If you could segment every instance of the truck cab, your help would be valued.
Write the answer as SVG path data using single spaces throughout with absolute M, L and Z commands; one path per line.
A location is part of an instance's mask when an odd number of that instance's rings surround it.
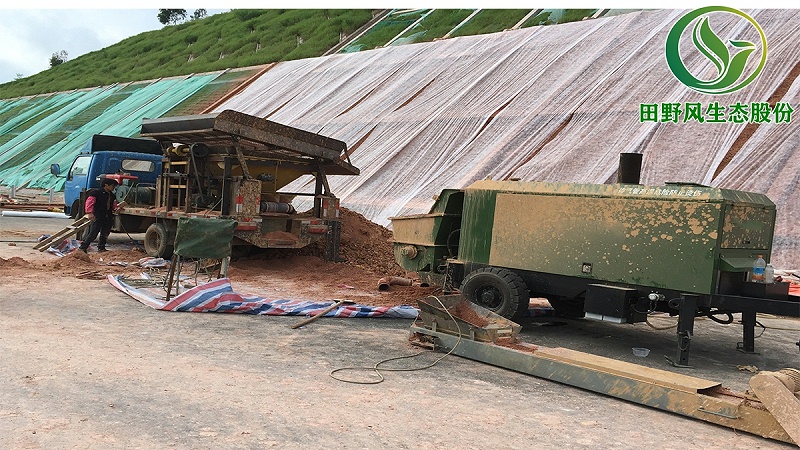
M 161 171 L 162 149 L 157 140 L 129 138 L 103 135 L 94 135 L 82 148 L 67 172 L 64 190 L 64 213 L 74 218 L 82 215 L 81 199 L 83 194 L 90 189 L 100 187 L 100 178 L 107 174 L 120 174 L 126 181 L 123 185 L 154 186 Z M 51 173 L 57 176 L 62 173 L 59 164 L 52 164 Z

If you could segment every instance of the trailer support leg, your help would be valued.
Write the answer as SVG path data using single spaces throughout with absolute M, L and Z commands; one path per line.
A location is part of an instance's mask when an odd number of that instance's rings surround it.
M 743 337 L 743 342 L 737 344 L 737 350 L 744 353 L 756 353 L 754 346 L 755 335 L 756 315 L 756 311 L 742 311 Z
M 677 355 L 676 360 L 666 357 L 671 364 L 676 367 L 689 368 L 688 360 L 691 341 L 693 334 L 693 328 L 697 306 L 698 296 L 691 294 L 682 294 L 678 304 L 679 316 L 677 331 L 678 342 Z
M 327 243 L 325 257 L 325 261 L 335 262 L 340 262 L 339 252 L 341 233 L 341 222 L 337 220 L 329 222 L 327 236 Z

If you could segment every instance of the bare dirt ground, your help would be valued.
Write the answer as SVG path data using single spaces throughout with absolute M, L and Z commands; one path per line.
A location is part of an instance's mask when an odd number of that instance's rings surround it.
M 297 330 L 289 329 L 298 317 L 171 313 L 151 309 L 117 291 L 104 280 L 78 279 L 79 273 L 139 273 L 137 268 L 105 265 L 114 261 L 134 262 L 145 255 L 130 247 L 128 235 L 111 235 L 110 252 L 60 257 L 31 250 L 36 237 L 65 227 L 70 220 L 0 217 L 0 449 L 86 448 L 476 448 L 703 448 L 716 449 L 793 448 L 784 444 L 457 357 L 448 357 L 429 370 L 385 373 L 386 381 L 376 385 L 349 384 L 330 378 L 329 371 L 340 367 L 371 366 L 384 358 L 417 353 L 407 340 L 409 321 L 394 319 L 323 319 Z M 766 370 L 800 366 L 800 354 L 794 344 L 800 337 L 800 321 L 762 316 L 766 328 L 756 344 L 759 355 L 737 353 L 735 343 L 741 339 L 741 327 L 697 321 L 690 372 L 669 367 L 662 358 L 675 352 L 674 330 L 656 330 L 643 324 L 625 326 L 579 320 L 529 319 L 522 323 L 524 341 L 555 347 L 561 346 L 717 381 L 743 391 L 751 374 L 737 367 L 751 365 Z M 347 263 L 327 263 L 314 254 L 263 254 L 235 261 L 229 274 L 235 290 L 274 298 L 349 299 L 372 305 L 410 304 L 433 291 L 417 285 L 379 293 L 376 282 L 384 275 L 407 275 L 387 260 L 388 232 L 352 216 L 344 230 L 343 254 Z M 388 367 L 425 365 L 441 354 L 424 354 L 419 360 L 391 363 Z M 648 358 L 633 357 L 631 347 L 651 348 Z M 368 372 L 341 373 L 342 377 L 368 380 Z
M 266 251 L 234 260 L 229 271 L 229 276 L 238 292 L 258 294 L 270 298 L 284 298 L 318 300 L 342 299 L 375 306 L 416 305 L 416 299 L 434 292 L 433 288 L 421 287 L 416 278 L 411 286 L 391 286 L 388 291 L 378 291 L 378 281 L 385 276 L 396 276 L 414 278 L 416 274 L 406 272 L 394 262 L 390 231 L 367 220 L 359 214 L 343 209 L 343 226 L 340 253 L 343 262 L 338 264 L 327 263 L 323 258 L 325 248 L 321 245 L 301 250 L 278 250 Z M 0 260 L 0 268 L 11 277 L 34 269 L 55 275 L 77 275 L 89 271 L 105 274 L 120 274 L 135 275 L 143 271 L 138 266 L 119 266 L 118 263 L 134 263 L 146 256 L 141 245 L 142 235 L 127 236 L 122 234 L 112 234 L 109 241 L 109 252 L 97 253 L 95 243 L 88 254 L 75 251 L 62 258 L 32 250 L 36 238 L 46 233 L 50 234 L 69 224 L 69 220 L 53 225 L 53 229 L 29 230 L 10 229 L 2 231 L 7 240 L 20 242 L 1 242 L 13 256 Z

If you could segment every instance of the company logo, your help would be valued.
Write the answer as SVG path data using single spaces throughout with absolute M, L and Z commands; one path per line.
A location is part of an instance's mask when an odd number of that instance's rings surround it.
M 743 88 L 753 81 L 760 73 L 764 67 L 767 55 L 767 42 L 763 31 L 757 22 L 748 15 L 734 8 L 718 6 L 698 8 L 690 12 L 677 21 L 670 31 L 666 43 L 666 60 L 672 72 L 679 81 L 688 87 L 699 92 L 709 94 L 727 94 Z M 726 39 L 731 48 L 712 29 L 711 20 L 720 18 L 724 14 L 731 14 L 738 17 L 756 43 L 746 40 Z M 681 42 L 691 38 L 691 43 L 703 55 L 702 61 L 710 60 L 716 69 L 716 75 L 709 79 L 702 79 L 690 70 L 700 71 L 700 64 L 689 64 L 693 67 L 687 67 L 680 52 Z M 693 23 L 693 29 L 687 31 Z

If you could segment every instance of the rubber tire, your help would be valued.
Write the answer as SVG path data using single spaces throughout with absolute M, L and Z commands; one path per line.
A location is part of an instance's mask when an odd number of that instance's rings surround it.
M 79 213 L 80 202 L 76 199 L 71 206 L 70 213 L 70 217 L 75 220 L 79 218 L 78 211 Z
M 254 250 L 254 246 L 247 244 L 248 245 L 242 244 L 231 245 L 231 258 L 235 259 L 244 258 L 249 256 L 253 254 Z
M 153 223 L 146 230 L 144 238 L 144 243 L 145 251 L 148 256 L 167 259 L 172 257 L 174 246 L 174 242 L 170 239 L 167 227 L 162 223 Z
M 530 297 L 526 284 L 516 273 L 505 269 L 490 267 L 475 270 L 466 276 L 461 285 L 460 291 L 468 300 L 497 314 L 509 319 L 523 318 L 527 314 Z

